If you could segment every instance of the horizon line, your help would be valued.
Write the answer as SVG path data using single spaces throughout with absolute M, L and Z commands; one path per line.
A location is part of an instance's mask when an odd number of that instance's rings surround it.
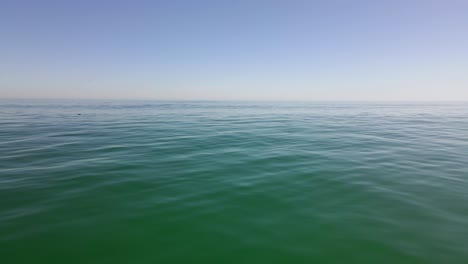
M 456 100 L 451 99 L 445 100 L 439 100 L 417 99 L 419 100 L 401 99 L 380 100 L 358 99 L 290 99 L 286 100 L 272 99 L 159 99 L 151 98 L 147 99 L 141 98 L 0 98 L 0 101 L 142 101 L 165 102 L 355 102 L 378 103 L 390 103 L 394 102 L 396 103 L 400 102 L 405 103 L 468 103 L 468 99 Z

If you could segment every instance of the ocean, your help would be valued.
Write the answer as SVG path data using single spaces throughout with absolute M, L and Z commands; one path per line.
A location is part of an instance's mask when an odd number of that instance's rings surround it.
M 256 263 L 399 263 L 468 263 L 468 103 L 271 102 L 67 101 L 20 101 L 0 100 L 0 258 L 2 264 L 43 263 Z

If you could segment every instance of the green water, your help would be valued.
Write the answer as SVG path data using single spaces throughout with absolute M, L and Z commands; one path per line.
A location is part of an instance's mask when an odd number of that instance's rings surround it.
M 276 103 L 232 102 L 138 102 L 54 101 L 50 102 L 2 101 L 0 105 L 0 262 L 6 264 L 31 263 L 380 263 L 468 263 L 468 103 L 435 104 L 389 103 Z

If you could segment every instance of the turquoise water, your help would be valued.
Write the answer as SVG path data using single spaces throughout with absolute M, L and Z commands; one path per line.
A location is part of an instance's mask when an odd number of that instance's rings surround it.
M 0 106 L 0 255 L 3 263 L 296 263 L 468 263 L 468 103 L 306 103 L 196 102 L 1 101 Z

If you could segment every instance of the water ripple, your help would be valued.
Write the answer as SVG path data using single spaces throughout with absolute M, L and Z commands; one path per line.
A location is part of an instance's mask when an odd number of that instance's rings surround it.
M 468 103 L 425 104 L 407 103 L 282 103 L 252 102 L 44 102 L 9 102 L 0 104 L 0 243 L 7 263 L 27 263 L 27 255 L 36 255 L 37 262 L 98 263 L 193 263 L 193 259 L 214 263 L 233 262 L 240 263 L 468 263 L 468 225 L 468 161 Z M 80 251 L 80 258 L 69 258 Z

